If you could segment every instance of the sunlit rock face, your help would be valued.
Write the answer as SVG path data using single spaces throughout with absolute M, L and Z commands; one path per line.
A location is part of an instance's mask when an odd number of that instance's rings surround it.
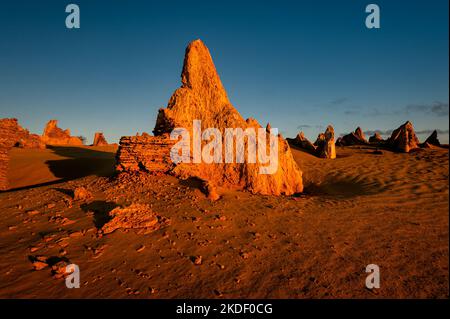
M 415 149 L 419 147 L 419 141 L 415 133 L 413 126 L 411 122 L 408 121 L 395 130 L 393 132 L 391 136 L 387 141 L 387 145 L 396 151 L 400 152 L 404 152 L 408 153 L 410 150 Z
M 94 136 L 93 145 L 94 146 L 104 146 L 108 145 L 108 143 L 105 138 L 102 132 L 96 132 Z
M 58 122 L 57 120 L 50 120 L 47 124 L 45 128 L 42 136 L 42 140 L 48 145 L 83 145 L 83 141 L 78 137 L 71 136 L 70 129 L 63 130 L 57 126 Z
M 245 120 L 231 104 L 217 72 L 208 49 L 201 40 L 195 40 L 189 44 L 186 50 L 181 77 L 182 85 L 173 94 L 168 103 L 167 108 L 160 109 L 153 132 L 156 138 L 160 138 L 165 145 L 169 143 L 163 142 L 175 128 L 184 128 L 193 136 L 194 121 L 201 121 L 201 131 L 210 128 L 217 128 L 224 139 L 226 128 L 239 128 L 243 129 L 252 128 L 257 132 L 261 125 L 254 119 Z M 169 169 L 170 173 L 182 178 L 196 177 L 208 181 L 212 184 L 225 187 L 246 189 L 254 193 L 279 195 L 284 194 L 289 195 L 303 191 L 302 174 L 293 158 L 287 143 L 279 134 L 274 137 L 278 142 L 278 162 L 274 174 L 260 174 L 260 168 L 265 165 L 258 160 L 254 163 L 248 163 L 248 153 L 245 152 L 245 163 L 227 163 L 223 162 L 219 163 L 178 163 Z M 147 162 L 136 150 L 136 145 L 144 138 L 136 138 L 132 141 L 122 137 L 118 155 L 119 161 L 118 166 L 122 171 L 127 170 L 120 162 L 120 158 L 127 158 L 129 163 L 134 158 L 141 156 L 140 164 L 136 162 L 128 167 L 140 167 L 150 171 L 143 163 Z M 270 139 L 268 133 L 266 139 L 267 152 L 270 148 Z M 169 149 L 165 148 L 161 157 L 166 159 Z M 126 149 L 133 150 L 135 154 L 125 154 Z M 209 140 L 202 140 L 201 146 L 208 144 Z M 248 150 L 248 140 L 245 138 L 245 150 Z M 122 142 L 127 143 L 126 147 L 122 147 Z M 193 152 L 191 143 L 191 157 Z
M 316 147 L 316 152 L 317 156 L 321 158 L 334 159 L 336 158 L 336 152 L 334 136 L 334 128 L 330 125 L 329 125 L 324 133 L 319 134 L 318 138 L 314 144 Z

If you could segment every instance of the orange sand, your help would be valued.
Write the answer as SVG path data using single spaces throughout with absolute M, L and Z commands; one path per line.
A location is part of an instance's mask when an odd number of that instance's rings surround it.
M 300 196 L 281 197 L 254 195 L 246 192 L 232 191 L 222 192 L 222 199 L 211 203 L 195 186 L 193 182 L 181 181 L 169 176 L 120 181 L 108 179 L 113 172 L 115 146 L 102 147 L 57 147 L 45 150 L 12 149 L 9 176 L 13 190 L 0 194 L 0 298 L 202 298 L 448 298 L 449 218 L 449 156 L 447 149 L 425 149 L 406 154 L 383 151 L 383 155 L 372 154 L 372 149 L 364 147 L 338 147 L 336 160 L 319 159 L 294 148 L 293 154 L 304 174 L 305 193 Z M 108 212 L 116 207 L 141 202 L 151 205 L 153 211 L 171 220 L 167 226 L 147 234 L 119 230 L 103 236 L 97 235 L 97 230 L 108 221 Z M 63 279 L 53 278 L 49 267 L 36 272 L 29 260 L 29 256 L 63 257 L 79 266 L 81 271 L 81 289 L 67 289 Z M 379 264 L 381 272 L 381 288 L 372 292 L 365 288 L 365 266 L 372 263 Z M 90 201 L 73 201 L 71 192 L 78 186 L 85 186 L 94 195 Z M 67 223 L 58 223 L 58 218 L 66 218 Z M 200 265 L 194 264 L 199 255 L 202 261 Z M 28 214 L 29 209 L 39 213 Z

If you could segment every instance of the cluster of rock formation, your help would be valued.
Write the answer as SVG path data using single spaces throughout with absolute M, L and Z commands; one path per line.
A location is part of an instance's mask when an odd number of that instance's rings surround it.
M 427 148 L 442 147 L 438 139 L 436 130 L 428 137 L 424 143 L 420 144 L 411 122 L 408 121 L 392 132 L 391 136 L 385 141 L 377 131 L 367 140 L 360 126 L 353 132 L 338 138 L 335 144 L 339 146 L 371 145 L 388 149 L 399 152 L 408 152 L 414 149 L 421 148 Z M 330 125 L 325 133 L 321 133 L 313 145 L 304 135 L 301 131 L 295 139 L 288 139 L 290 143 L 315 155 L 324 158 L 335 158 L 336 154 L 334 144 L 329 141 L 334 140 L 334 131 Z
M 278 170 L 273 174 L 259 174 L 260 163 L 248 163 L 247 158 L 244 163 L 183 163 L 172 165 L 167 162 L 170 148 L 168 136 L 174 128 L 185 128 L 192 136 L 193 120 L 200 120 L 202 128 L 217 128 L 223 135 L 225 128 L 262 128 L 255 119 L 244 120 L 229 101 L 225 90 L 217 73 L 208 49 L 199 39 L 190 43 L 186 50 L 181 78 L 182 86 L 176 90 L 170 99 L 167 108 L 159 110 L 155 127 L 153 131 L 155 136 L 147 136 L 123 137 L 120 141 L 120 145 L 117 157 L 118 161 L 118 171 L 132 171 L 143 170 L 147 171 L 164 170 L 182 178 L 195 177 L 205 180 L 213 184 L 228 187 L 241 187 L 254 193 L 279 195 L 284 194 L 291 194 L 303 191 L 302 173 L 293 159 L 288 143 L 279 135 L 276 137 L 278 141 Z
M 92 146 L 105 146 L 109 145 L 104 136 L 102 132 L 96 132 L 94 136 L 94 138 Z
M 0 190 L 4 190 L 8 188 L 7 172 L 9 161 L 8 151 L 14 146 L 24 148 L 37 148 L 41 149 L 46 147 L 38 135 L 29 133 L 29 131 L 21 127 L 16 118 L 6 119 L 0 119 Z
M 400 152 L 408 152 L 413 149 L 417 149 L 420 145 L 411 122 L 408 121 L 392 132 L 391 136 L 385 141 L 377 131 L 367 141 L 362 130 L 359 126 L 355 131 L 341 137 L 337 139 L 336 145 L 341 146 L 368 145 L 374 145 Z
M 8 152 L 12 147 L 42 149 L 46 149 L 46 145 L 82 145 L 83 141 L 78 137 L 71 136 L 69 130 L 63 130 L 58 127 L 56 120 L 50 120 L 47 124 L 42 135 L 33 134 L 20 126 L 17 119 L 13 118 L 0 119 L 0 190 L 4 190 L 8 188 L 7 175 L 7 171 L 9 160 Z
M 81 138 L 72 136 L 69 129 L 63 130 L 57 126 L 58 120 L 50 120 L 47 124 L 41 137 L 43 142 L 48 145 L 83 145 L 83 142 Z
M 336 159 L 336 152 L 334 136 L 334 129 L 330 124 L 324 133 L 320 133 L 317 138 L 313 145 L 305 136 L 303 132 L 298 133 L 295 139 L 287 139 L 291 144 L 300 148 L 312 154 L 321 158 Z

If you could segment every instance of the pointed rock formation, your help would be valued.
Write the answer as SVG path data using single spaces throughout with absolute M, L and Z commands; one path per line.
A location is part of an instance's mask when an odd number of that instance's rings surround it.
M 355 131 L 341 137 L 340 137 L 336 143 L 337 145 L 342 146 L 363 145 L 369 144 L 368 143 L 363 132 L 359 126 Z
M 201 40 L 195 40 L 189 44 L 186 50 L 181 78 L 182 84 L 174 93 L 170 99 L 167 108 L 159 110 L 152 140 L 160 139 L 160 143 L 167 143 L 168 137 L 174 128 L 185 128 L 193 137 L 193 120 L 201 120 L 201 131 L 207 128 L 217 128 L 224 138 L 225 128 L 262 128 L 255 119 L 244 120 L 230 102 L 216 70 L 208 49 Z M 248 163 L 246 151 L 245 163 L 180 163 L 171 168 L 164 165 L 173 174 L 181 178 L 196 177 L 219 186 L 240 187 L 255 193 L 279 195 L 283 193 L 287 195 L 303 191 L 302 174 L 294 160 L 287 142 L 278 134 L 278 168 L 274 174 L 260 174 L 259 169 L 262 165 L 259 160 L 255 163 Z M 122 170 L 127 170 L 131 167 L 140 167 L 152 171 L 145 166 L 148 161 L 137 148 L 139 138 L 135 137 L 134 141 L 122 137 L 118 154 L 119 163 L 118 168 Z M 161 158 L 167 158 L 170 147 L 162 150 Z M 127 158 L 128 163 L 124 166 L 120 158 Z M 247 150 L 248 140 L 245 140 L 245 149 Z M 202 141 L 202 146 L 206 145 L 206 141 Z M 191 144 L 191 155 L 193 145 Z
M 367 143 L 367 141 L 363 132 L 361 128 L 359 127 L 357 127 L 354 133 L 357 138 L 365 143 Z
M 319 134 L 318 138 L 317 139 L 314 144 L 317 147 L 316 152 L 317 156 L 321 158 L 335 159 L 336 158 L 336 154 L 334 136 L 334 128 L 330 125 L 329 125 L 324 133 Z
M 96 132 L 94 138 L 94 140 L 92 146 L 104 146 L 109 145 L 106 140 L 102 132 Z
M 293 145 L 305 150 L 306 151 L 310 152 L 311 154 L 315 154 L 316 150 L 316 146 L 306 138 L 302 130 L 301 132 L 299 132 L 295 138 L 296 139 L 288 139 L 289 142 Z
M 75 137 L 71 136 L 69 128 L 65 130 L 60 129 L 57 125 L 57 120 L 50 120 L 47 124 L 45 128 L 42 136 L 42 140 L 48 145 L 83 145 L 83 141 L 79 137 Z
M 410 150 L 415 149 L 419 147 L 419 141 L 415 133 L 413 126 L 411 122 L 408 121 L 395 130 L 393 132 L 391 136 L 387 141 L 387 145 L 396 151 L 409 153 Z
M 369 143 L 374 144 L 379 144 L 384 142 L 383 138 L 382 137 L 378 132 L 375 132 L 369 139 Z
M 436 130 L 434 130 L 431 135 L 427 138 L 423 144 L 424 145 L 431 145 L 439 147 L 441 146 L 441 144 L 437 136 L 437 134 L 438 134 Z

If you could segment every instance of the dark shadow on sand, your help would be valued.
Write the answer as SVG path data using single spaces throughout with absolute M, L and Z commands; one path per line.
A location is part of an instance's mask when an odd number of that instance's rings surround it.
M 344 178 L 337 176 L 329 176 L 326 180 L 319 184 L 315 183 L 305 183 L 304 194 L 314 196 L 329 196 L 337 198 L 346 199 L 364 195 L 373 195 L 381 193 L 386 189 L 376 182 L 367 182 L 358 178 Z
M 58 180 L 10 189 L 3 192 L 11 192 L 39 187 L 52 185 L 92 175 L 100 177 L 109 177 L 113 175 L 115 170 L 115 153 L 96 150 L 73 146 L 46 146 L 59 156 L 66 157 L 66 159 L 50 160 L 45 162 L 51 172 Z
M 101 177 L 108 177 L 113 175 L 115 163 L 115 153 L 95 150 L 85 148 L 64 146 L 48 146 L 48 148 L 55 152 L 58 155 L 65 157 L 69 157 L 69 159 L 54 160 L 50 160 L 46 162 L 50 170 L 55 176 L 64 180 L 70 180 L 91 175 L 95 175 Z
M 101 229 L 111 218 L 109 215 L 110 211 L 119 206 L 119 205 L 113 202 L 103 201 L 104 200 L 92 201 L 94 202 L 84 204 L 79 207 L 85 212 L 94 212 L 94 224 L 97 229 Z

